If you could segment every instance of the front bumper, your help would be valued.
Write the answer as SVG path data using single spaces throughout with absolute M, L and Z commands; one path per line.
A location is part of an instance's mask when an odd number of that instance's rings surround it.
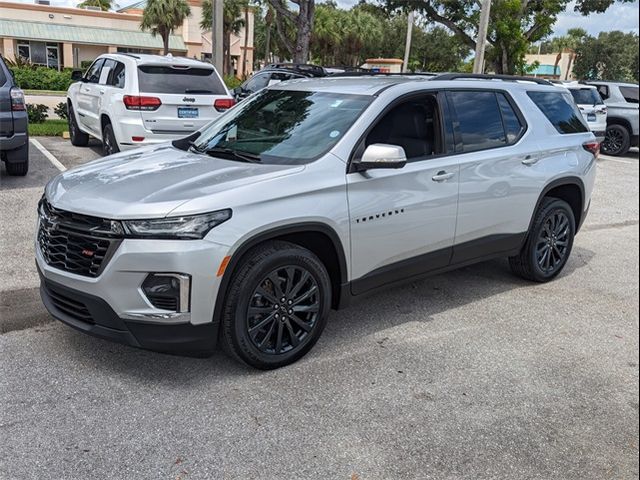
M 218 323 L 214 318 L 214 307 L 221 281 L 216 272 L 229 250 L 228 246 L 205 240 L 148 240 L 124 239 L 97 277 L 78 275 L 51 266 L 46 263 L 36 241 L 36 262 L 41 278 L 43 303 L 54 317 L 83 332 L 134 346 L 156 350 L 185 353 L 200 353 L 214 348 Z M 191 276 L 191 293 L 190 312 L 178 313 L 154 307 L 143 292 L 142 285 L 149 273 L 164 273 L 183 273 Z M 84 305 L 82 312 L 65 312 L 64 307 L 58 308 L 53 300 L 56 292 L 63 297 L 62 302 Z
M 79 331 L 100 338 L 135 347 L 168 353 L 197 356 L 210 355 L 215 349 L 217 330 L 214 324 L 193 325 L 189 323 L 167 325 L 128 321 L 120 318 L 110 306 L 102 299 L 48 280 L 41 273 L 41 283 L 40 292 L 43 303 L 53 317 Z

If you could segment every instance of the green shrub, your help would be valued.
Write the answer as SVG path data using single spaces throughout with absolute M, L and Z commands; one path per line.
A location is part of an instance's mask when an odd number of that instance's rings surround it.
M 242 81 L 233 75 L 227 75 L 225 76 L 224 77 L 224 82 L 229 90 L 232 90 L 237 87 L 241 85 Z
M 28 118 L 29 123 L 43 123 L 48 116 L 48 107 L 43 104 L 27 104 L 27 108 Z
M 59 71 L 45 67 L 18 67 L 12 69 L 16 82 L 21 89 L 26 90 L 43 90 L 66 91 L 72 82 L 71 77 L 72 69 L 66 69 Z
M 85 71 L 90 67 L 94 60 L 82 60 L 80 64 L 80 69 L 83 71 Z
M 56 115 L 62 119 L 67 119 L 68 117 L 67 103 L 65 102 L 59 102 L 53 110 Z

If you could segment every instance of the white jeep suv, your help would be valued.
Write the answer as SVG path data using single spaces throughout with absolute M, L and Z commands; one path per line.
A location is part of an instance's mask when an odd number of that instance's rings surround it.
M 64 172 L 49 182 L 39 206 L 36 252 L 43 303 L 55 318 L 85 333 L 147 349 L 195 354 L 211 353 L 219 339 L 232 355 L 252 366 L 267 369 L 289 364 L 308 352 L 321 335 L 331 309 L 348 304 L 348 300 L 394 284 L 496 257 L 509 257 L 513 271 L 526 279 L 544 283 L 561 273 L 571 253 L 574 238 L 587 214 L 595 178 L 598 146 L 569 93 L 542 80 L 524 81 L 508 77 L 446 75 L 426 78 L 390 75 L 298 80 L 276 84 L 255 94 L 188 138 L 107 157 Z
M 70 86 L 67 93 L 68 116 L 70 139 L 73 145 L 86 146 L 90 136 L 102 141 L 105 155 L 150 144 L 157 144 L 188 135 L 218 117 L 235 103 L 224 83 L 212 65 L 187 58 L 166 56 L 121 53 L 100 55 L 83 75 L 80 71 L 73 72 L 72 78 L 78 80 Z

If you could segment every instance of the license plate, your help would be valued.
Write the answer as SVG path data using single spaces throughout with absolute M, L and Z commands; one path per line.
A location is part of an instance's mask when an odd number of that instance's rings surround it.
M 588 113 L 587 116 L 587 120 L 590 121 L 596 121 L 596 114 L 594 113 Z
M 199 112 L 198 108 L 188 107 L 178 107 L 178 118 L 198 118 L 199 114 Z

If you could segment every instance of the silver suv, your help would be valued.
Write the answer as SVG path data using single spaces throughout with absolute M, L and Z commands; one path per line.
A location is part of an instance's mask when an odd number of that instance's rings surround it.
M 535 282 L 549 281 L 561 272 L 570 254 L 575 236 L 588 211 L 595 177 L 598 145 L 568 92 L 541 81 L 488 80 L 447 75 L 434 78 L 392 76 L 299 80 L 277 84 L 253 95 L 209 125 L 185 139 L 115 155 L 66 171 L 50 181 L 40 204 L 35 256 L 42 279 L 42 301 L 54 317 L 83 332 L 143 348 L 199 355 L 212 352 L 218 339 L 235 358 L 260 369 L 277 368 L 299 359 L 313 347 L 326 324 L 330 309 L 346 305 L 350 299 L 396 283 L 496 257 L 509 257 L 513 272 Z
M 631 147 L 637 147 L 639 143 L 639 86 L 636 84 L 616 82 L 593 81 L 588 83 L 597 88 L 601 97 L 608 108 L 606 137 L 602 143 L 602 153 L 619 156 L 627 153 Z

